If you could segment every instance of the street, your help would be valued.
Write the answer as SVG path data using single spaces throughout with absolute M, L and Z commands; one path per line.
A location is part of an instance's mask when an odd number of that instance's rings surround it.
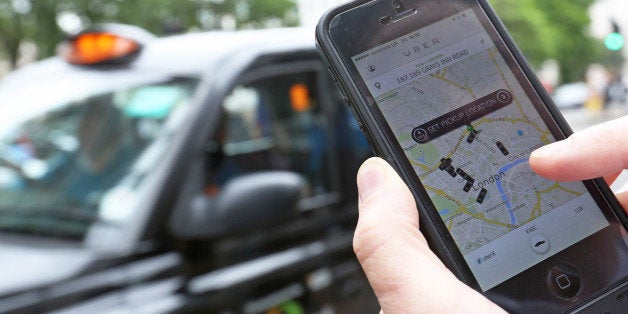
M 628 113 L 628 106 L 614 105 L 602 111 L 592 111 L 584 108 L 570 109 L 565 109 L 561 110 L 562 113 L 571 127 L 576 132 L 591 126 L 620 117 Z

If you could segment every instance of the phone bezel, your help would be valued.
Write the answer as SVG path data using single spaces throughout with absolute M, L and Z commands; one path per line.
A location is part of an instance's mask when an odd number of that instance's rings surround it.
M 370 6 L 376 11 L 384 12 L 382 6 L 391 1 L 365 1 L 350 3 L 330 11 L 322 18 L 317 31 L 317 41 L 326 59 L 330 60 L 332 68 L 341 81 L 344 91 L 354 103 L 352 107 L 358 119 L 364 123 L 367 132 L 379 155 L 387 159 L 400 173 L 413 192 L 420 205 L 421 228 L 430 235 L 430 244 L 445 263 L 463 281 L 480 291 L 478 284 L 441 219 L 434 209 L 431 201 L 405 157 L 366 86 L 361 80 L 350 58 L 355 55 L 447 17 L 463 8 L 473 8 L 494 41 L 498 43 L 498 48 L 510 67 L 519 70 L 513 71 L 527 94 L 531 92 L 541 101 L 535 107 L 556 138 L 560 140 L 571 134 L 571 130 L 536 77 L 525 59 L 486 0 L 466 1 L 454 0 L 447 2 L 431 0 L 419 1 L 424 5 L 437 5 L 441 14 L 425 18 L 422 25 L 409 27 L 410 20 L 396 23 L 385 31 L 376 31 L 372 29 L 384 27 L 373 23 L 379 16 L 361 18 L 360 34 L 353 33 L 342 41 L 340 37 L 334 40 L 333 28 L 356 29 L 356 25 L 342 25 L 346 20 L 339 21 L 338 16 L 352 10 L 365 10 Z M 590 248 L 626 252 L 625 246 L 608 244 L 616 241 L 626 220 L 625 213 L 606 184 L 598 179 L 584 182 L 600 207 L 610 209 L 602 211 L 611 225 L 574 245 L 507 280 L 484 293 L 501 304 L 510 304 L 513 295 L 517 295 L 517 300 L 521 300 L 522 290 L 512 283 L 520 282 L 535 282 L 541 291 L 546 285 L 537 279 L 557 262 L 566 260 L 583 268 L 591 268 L 578 262 L 584 256 L 578 252 L 584 248 L 591 252 Z M 567 300 L 558 300 L 549 297 L 546 301 L 561 303 L 561 310 L 573 306 L 600 292 L 599 290 L 611 285 L 617 280 L 617 275 L 592 289 L 583 290 L 577 299 Z M 605 273 L 622 274 L 620 266 L 605 265 L 614 269 Z M 524 298 L 542 300 L 545 293 L 540 296 L 533 293 Z M 406 0 L 406 7 L 414 7 L 415 0 Z M 340 46 L 338 42 L 346 43 L 350 48 Z M 600 265 L 597 256 L 592 263 Z M 522 84 L 521 75 L 529 85 Z M 392 157 L 396 155 L 403 156 L 402 160 Z M 510 52 L 504 56 L 504 50 Z M 485 17 L 479 17 L 481 12 Z M 587 284 L 592 281 L 587 279 Z

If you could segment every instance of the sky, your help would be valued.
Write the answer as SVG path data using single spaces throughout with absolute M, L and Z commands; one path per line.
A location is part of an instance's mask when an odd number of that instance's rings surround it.
M 340 3 L 349 2 L 346 0 L 297 0 L 299 7 L 300 20 L 303 26 L 314 27 L 317 23 L 321 15 L 328 9 L 335 5 L 342 4 Z
M 628 1 L 624 0 L 598 0 L 591 7 L 589 11 L 592 21 L 591 30 L 593 35 L 599 38 L 602 38 L 611 31 L 610 19 L 615 20 L 619 25 L 625 35 L 628 33 Z

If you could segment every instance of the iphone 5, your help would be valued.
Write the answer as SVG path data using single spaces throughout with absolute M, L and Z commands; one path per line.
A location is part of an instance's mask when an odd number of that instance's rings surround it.
M 496 14 L 486 0 L 364 0 L 349 3 L 331 10 L 323 16 L 317 28 L 317 44 L 346 102 L 351 108 L 377 154 L 390 162 L 409 186 L 417 202 L 421 218 L 420 225 L 432 248 L 446 265 L 463 281 L 511 312 L 556 312 L 585 311 L 618 313 L 628 311 L 628 243 L 626 214 L 606 184 L 600 179 L 577 182 L 558 182 L 546 179 L 534 173 L 528 163 L 530 153 L 541 146 L 566 138 L 571 131 Z

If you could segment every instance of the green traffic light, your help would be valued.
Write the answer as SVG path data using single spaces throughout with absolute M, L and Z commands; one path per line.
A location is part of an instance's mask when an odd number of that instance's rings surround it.
M 618 33 L 614 32 L 606 36 L 604 43 L 607 49 L 614 51 L 616 51 L 620 50 L 624 47 L 625 41 L 622 35 Z

